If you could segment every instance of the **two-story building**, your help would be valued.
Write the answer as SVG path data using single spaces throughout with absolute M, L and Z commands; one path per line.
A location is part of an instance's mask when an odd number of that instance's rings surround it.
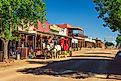
M 105 48 L 105 44 L 99 39 L 97 38 L 95 39 L 96 43 L 94 44 L 96 44 L 96 48 Z
M 69 40 L 69 46 L 70 46 L 75 49 L 76 47 L 77 49 L 77 50 L 85 46 L 84 43 L 85 45 L 84 40 L 84 33 L 83 29 L 82 29 L 79 27 L 74 27 L 68 24 L 60 24 L 58 25 L 61 29 L 60 34 L 65 35 L 71 37 L 71 40 Z
M 72 47 L 75 48 L 76 46 L 77 50 L 80 49 L 85 46 L 84 36 L 84 32 L 82 28 L 78 27 L 71 27 L 73 28 L 68 28 L 68 35 L 72 37 Z

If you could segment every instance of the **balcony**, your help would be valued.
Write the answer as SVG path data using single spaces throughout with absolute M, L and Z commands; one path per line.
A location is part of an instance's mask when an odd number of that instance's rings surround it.
M 71 36 L 80 37 L 84 37 L 84 32 L 81 28 L 77 27 L 73 27 L 75 28 L 68 28 L 68 35 Z

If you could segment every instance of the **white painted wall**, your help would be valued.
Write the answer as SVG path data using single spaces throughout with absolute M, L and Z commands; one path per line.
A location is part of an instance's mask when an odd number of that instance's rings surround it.
M 92 42 L 94 42 L 95 44 L 96 41 L 90 38 L 85 38 L 85 41 Z
M 61 35 L 67 36 L 67 29 L 65 28 L 61 28 L 59 32 L 60 36 Z
M 78 43 L 78 40 L 73 38 L 72 39 L 72 43 Z

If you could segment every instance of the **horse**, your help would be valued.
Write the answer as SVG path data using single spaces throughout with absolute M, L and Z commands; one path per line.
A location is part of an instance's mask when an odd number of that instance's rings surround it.
M 45 60 L 47 58 L 48 54 L 49 52 L 50 54 L 50 46 L 45 43 L 42 43 L 42 50 Z
M 59 45 L 54 45 L 54 43 L 47 44 L 47 46 L 44 42 L 43 45 L 43 49 L 44 57 L 47 58 L 47 56 L 50 56 L 51 58 L 55 57 L 53 58 L 58 58 L 58 55 L 61 54 L 61 46 Z M 48 55 L 48 54 L 49 54 L 50 55 Z
M 53 49 L 51 50 L 52 54 L 52 57 L 57 58 L 59 58 L 59 56 L 61 53 L 61 46 L 59 45 L 55 45 Z

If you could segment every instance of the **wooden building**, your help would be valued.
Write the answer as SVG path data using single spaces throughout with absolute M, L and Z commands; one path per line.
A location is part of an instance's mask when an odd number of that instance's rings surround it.
M 96 48 L 105 48 L 105 44 L 100 40 L 99 39 L 95 39 L 96 43 Z
M 75 38 L 75 42 L 72 42 L 72 45 L 74 45 L 75 48 L 75 44 L 77 49 L 77 50 L 83 48 L 85 46 L 84 37 L 84 33 L 83 29 L 82 29 L 79 27 L 71 27 L 73 28 L 68 28 L 68 33 L 69 31 L 68 35 L 72 37 L 74 40 Z M 76 42 L 77 40 L 77 44 Z M 72 47 L 73 47 L 74 46 L 72 46 Z
M 85 48 L 96 48 L 96 41 L 94 39 L 90 38 L 85 38 Z

